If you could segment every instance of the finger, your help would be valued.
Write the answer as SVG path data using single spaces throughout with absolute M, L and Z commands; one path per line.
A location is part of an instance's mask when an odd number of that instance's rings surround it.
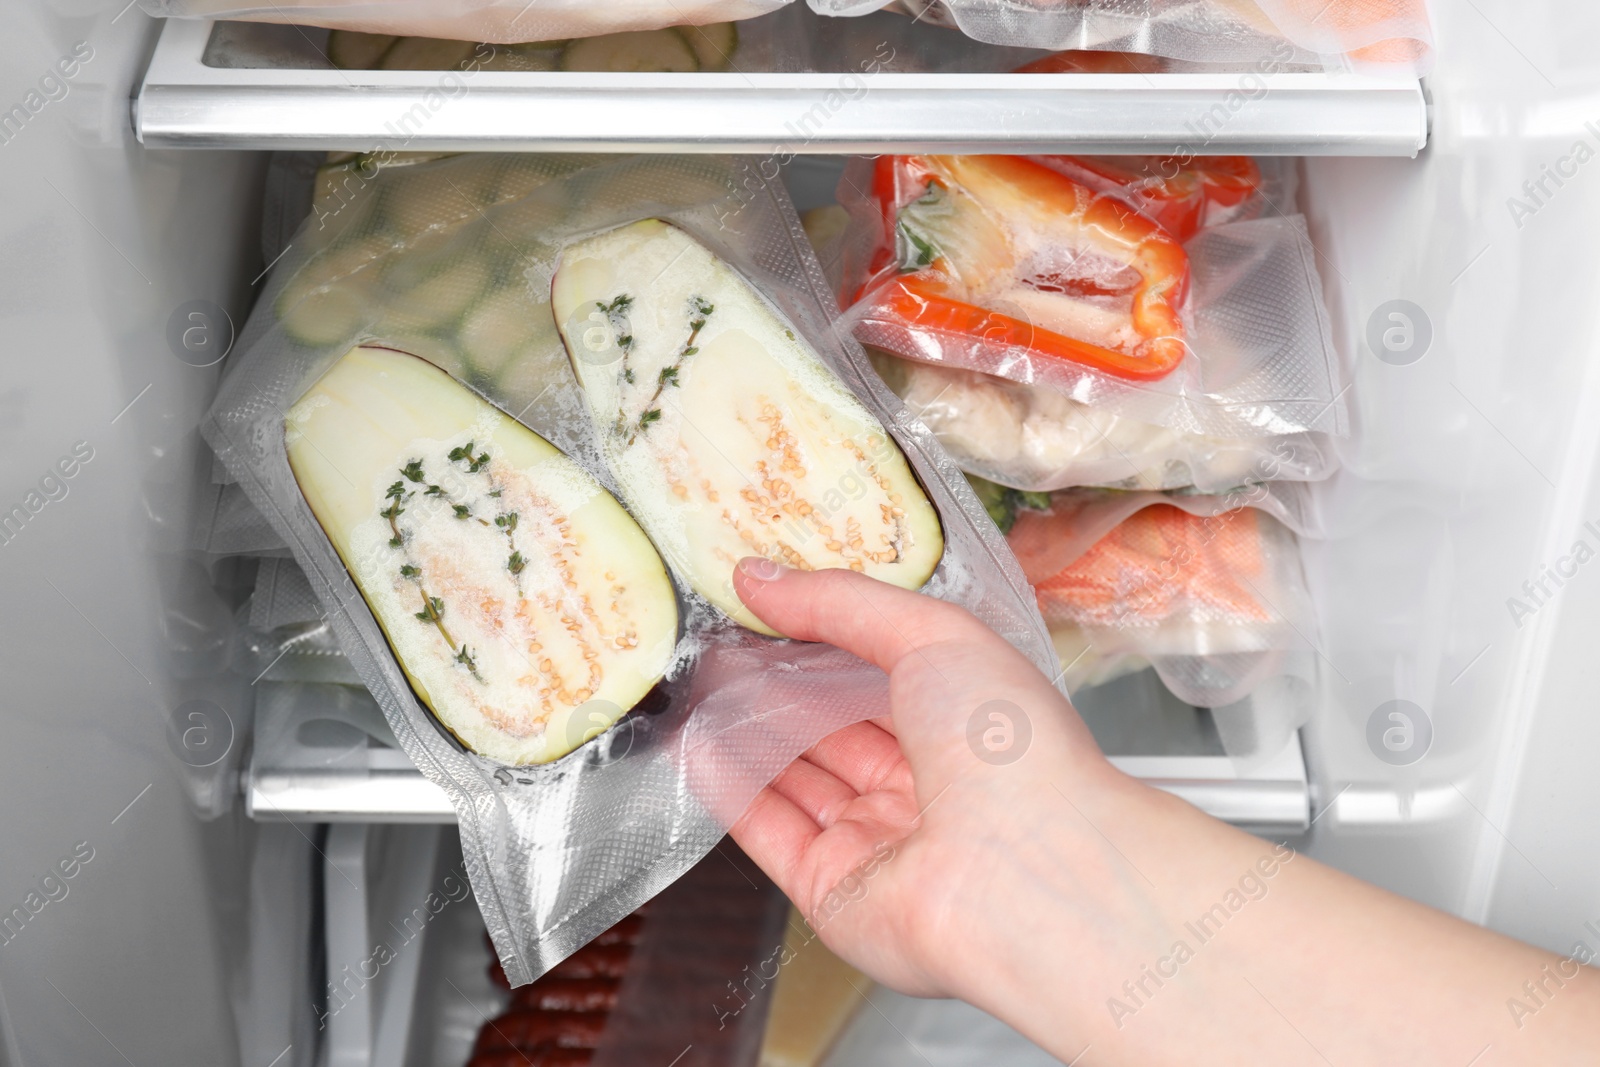
M 825 737 L 804 754 L 806 760 L 837 778 L 857 794 L 866 794 L 881 788 L 895 770 L 904 766 L 904 756 L 895 737 L 871 721 L 848 726 Z
M 796 805 L 770 787 L 764 787 L 730 828 L 729 834 L 739 846 L 792 901 L 798 888 L 796 883 L 799 866 L 808 849 L 822 832 L 819 826 Z
M 833 644 L 891 673 L 898 662 L 930 645 L 948 641 L 1005 643 L 964 609 L 937 599 L 898 588 L 842 568 L 807 572 L 784 568 L 757 556 L 741 560 L 734 573 L 734 586 L 742 601 L 769 626 L 792 638 Z
M 835 823 L 850 804 L 860 798 L 858 792 L 826 770 L 802 758 L 790 764 L 771 784 L 771 788 L 793 803 L 822 829 L 826 829 Z

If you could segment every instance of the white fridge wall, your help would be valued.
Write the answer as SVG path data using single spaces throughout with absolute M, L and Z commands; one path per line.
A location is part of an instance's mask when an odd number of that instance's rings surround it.
M 1600 261 L 1592 246 L 1600 227 L 1600 128 L 1600 10 L 1587 0 L 1438 4 L 1439 68 L 1429 81 L 1435 109 L 1431 145 L 1418 161 L 1309 160 L 1305 191 L 1341 348 L 1354 360 L 1357 434 L 1344 453 L 1346 468 L 1323 497 L 1338 535 L 1305 551 L 1322 624 L 1323 699 L 1308 735 L 1318 785 L 1310 853 L 1386 886 L 1567 952 L 1589 918 L 1600 920 L 1600 866 L 1595 860 L 1600 790 L 1591 766 L 1600 745 L 1590 668 L 1600 606 L 1600 568 L 1561 563 L 1574 576 L 1535 601 L 1524 589 L 1582 541 L 1600 551 L 1595 483 L 1600 427 Z M 1413 302 L 1432 325 L 1432 348 L 1409 366 L 1379 361 L 1363 336 L 1379 307 L 1396 298 Z M 1368 738 L 1368 720 L 1381 704 L 1397 698 L 1416 703 L 1433 726 L 1432 749 L 1405 767 L 1386 763 Z M 1543 177 L 1548 166 L 1561 173 L 1531 197 L 1522 183 Z
M 209 804 L 230 791 L 228 759 L 185 776 L 168 742 L 168 716 L 186 699 L 230 701 L 212 677 L 227 617 L 197 568 L 180 566 L 171 553 L 185 537 L 181 507 L 198 454 L 194 425 L 214 389 L 215 369 L 198 369 L 176 359 L 165 340 L 167 316 L 185 300 L 208 299 L 240 311 L 256 262 L 260 160 L 236 154 L 146 153 L 129 134 L 129 96 L 151 47 L 155 25 L 136 10 L 82 0 L 7 5 L 0 55 L 0 212 L 0 513 L 26 509 L 0 544 L 0 578 L 11 606 L 0 648 L 7 736 L 0 757 L 0 918 L 13 920 L 0 943 L 5 1038 L 0 1058 L 9 1064 L 235 1064 L 239 1056 L 226 972 L 245 951 L 249 835 L 236 815 L 207 826 L 196 817 L 189 793 Z M 39 484 L 79 441 L 94 454 L 69 480 Z M 47 80 L 79 41 L 91 55 L 68 80 Z M 57 866 L 76 849 L 93 857 L 62 880 Z
M 1567 952 L 1600 912 L 1594 761 L 1600 737 L 1589 667 L 1600 622 L 1600 565 L 1582 567 L 1555 598 L 1516 624 L 1506 602 L 1563 555 L 1600 513 L 1595 460 L 1600 432 L 1600 162 L 1586 162 L 1518 225 L 1507 203 L 1582 140 L 1600 152 L 1600 39 L 1600 15 L 1589 0 L 1476 0 L 1440 5 L 1433 144 L 1419 161 L 1311 160 L 1305 192 L 1342 349 L 1353 359 L 1358 434 L 1326 499 L 1336 536 L 1306 552 L 1321 615 L 1324 697 L 1308 736 L 1319 784 L 1311 853 L 1414 896 Z M 171 555 L 185 534 L 181 504 L 199 453 L 193 429 L 217 375 L 178 360 L 166 341 L 167 317 L 188 300 L 209 299 L 240 315 L 255 273 L 260 159 L 239 154 L 142 152 L 129 135 L 128 101 L 154 30 L 138 10 L 74 0 L 10 6 L 0 40 L 0 115 L 11 110 L 82 40 L 94 56 L 0 144 L 0 515 L 21 504 L 79 440 L 94 457 L 0 545 L 0 569 L 12 606 L 0 660 L 8 684 L 7 743 L 0 758 L 0 915 L 24 908 L 0 941 L 0 1064 L 237 1064 L 289 1067 L 309 1052 L 302 1009 L 281 987 L 303 965 L 293 907 L 280 930 L 249 922 L 250 888 L 282 896 L 291 866 L 250 865 L 255 837 L 236 809 L 207 825 L 194 810 L 224 808 L 241 740 L 212 768 L 188 767 L 175 756 L 169 722 L 187 699 L 243 710 L 242 698 L 208 676 L 228 621 L 200 573 Z M 1435 330 L 1431 350 L 1409 367 L 1378 362 L 1361 339 L 1373 311 L 1393 298 L 1417 303 Z M 1365 738 L 1371 712 L 1394 697 L 1416 702 L 1436 729 L 1431 750 L 1404 769 L 1379 761 Z M 228 977 L 248 960 L 248 990 L 273 991 L 286 1018 L 234 1025 Z M 279 826 L 268 850 L 307 870 L 311 853 Z M 69 879 L 40 884 L 80 844 L 94 853 Z

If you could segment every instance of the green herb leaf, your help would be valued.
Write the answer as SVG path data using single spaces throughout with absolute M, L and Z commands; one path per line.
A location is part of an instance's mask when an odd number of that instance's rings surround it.
M 915 256 L 911 255 L 911 249 L 903 249 L 900 258 L 902 272 L 912 271 L 929 266 L 939 256 L 936 247 L 927 239 L 910 228 L 903 220 L 898 227 L 898 232 L 905 241 L 915 249 Z
M 410 564 L 404 564 L 400 569 L 401 576 L 408 578 L 420 578 L 422 573 L 420 568 Z
M 434 496 L 443 495 L 443 489 L 439 486 L 435 484 L 430 484 L 426 490 L 424 495 Z
M 664 384 L 670 384 L 674 386 L 679 386 L 678 373 L 678 368 L 674 366 L 669 366 L 661 370 L 659 377 L 659 381 Z
M 698 352 L 698 346 L 691 346 L 684 349 L 682 353 L 682 356 L 686 357 L 694 355 Z
M 524 558 L 520 552 L 513 552 L 509 558 L 508 563 L 508 569 L 514 574 L 520 574 L 525 566 L 525 562 Z
M 405 496 L 404 483 L 401 481 L 396 481 L 387 490 L 385 494 L 385 499 L 393 499 L 397 501 Z
M 416 483 L 422 482 L 424 476 L 422 466 L 422 461 L 418 459 L 412 459 L 401 471 L 402 475 L 411 482 Z
M 470 517 L 470 510 L 467 505 L 459 504 L 453 504 L 452 506 L 456 519 L 465 519 Z
M 640 427 L 643 428 L 657 421 L 663 416 L 660 408 L 646 410 L 640 417 L 639 422 Z

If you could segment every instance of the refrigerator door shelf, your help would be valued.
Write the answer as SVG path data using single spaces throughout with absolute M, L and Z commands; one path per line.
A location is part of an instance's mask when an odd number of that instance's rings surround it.
M 369 695 L 352 687 L 319 684 L 263 682 L 257 705 L 256 742 L 243 784 L 248 814 L 256 820 L 385 823 L 453 823 L 456 816 L 443 791 L 424 777 L 394 744 Z M 1240 762 L 1219 752 L 1168 751 L 1163 754 L 1114 755 L 1111 760 L 1124 771 L 1176 795 L 1219 818 L 1263 833 L 1303 831 L 1309 824 L 1310 789 L 1297 733 L 1278 754 Z
M 1279 754 L 1263 760 L 1254 760 L 1243 766 L 1225 756 L 1111 757 L 1111 762 L 1121 770 L 1179 798 L 1217 818 L 1264 835 L 1295 835 L 1308 829 L 1311 821 L 1309 780 L 1297 733 Z
M 424 777 L 396 743 L 376 703 L 365 690 L 352 686 L 312 683 L 262 682 L 257 687 L 255 741 L 243 783 L 247 812 L 253 819 L 322 822 L 455 823 L 456 815 L 444 791 Z
M 255 29 L 203 21 L 168 20 L 133 106 L 133 130 L 148 147 L 308 150 L 507 151 L 754 153 L 784 158 L 807 153 L 970 152 L 1119 154 L 1413 156 L 1428 142 L 1428 106 L 1418 79 L 1320 73 L 1042 74 L 876 72 L 869 79 L 832 73 L 644 73 L 368 71 L 207 64 L 213 27 L 227 25 L 230 42 L 246 40 Z

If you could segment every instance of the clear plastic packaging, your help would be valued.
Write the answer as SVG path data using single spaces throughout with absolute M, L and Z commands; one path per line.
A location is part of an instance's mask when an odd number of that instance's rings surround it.
M 1426 73 L 1432 63 L 1432 34 L 1422 0 L 1171 0 L 809 0 L 810 9 L 825 15 L 860 16 L 885 8 L 909 14 L 921 25 L 958 27 L 969 41 L 995 46 L 1051 51 L 1088 50 L 1085 54 L 1164 58 L 1168 63 L 1087 64 L 1087 69 L 1155 71 L 1203 67 L 1242 71 L 1241 93 L 1266 91 L 1258 76 L 1305 69 Z M 380 35 L 512 44 L 748 20 L 782 8 L 793 0 L 629 0 L 599 5 L 578 0 L 449 0 L 446 4 L 424 0 L 290 0 L 280 5 L 234 0 L 138 0 L 152 17 L 183 17 L 317 26 Z M 1033 70 L 1086 70 L 1085 64 L 1069 62 Z M 977 69 L 1008 71 L 985 57 Z
M 847 20 L 819 17 L 801 4 L 790 4 L 741 21 L 602 35 L 507 44 L 491 41 L 476 44 L 431 38 L 339 33 L 329 38 L 326 57 L 333 65 L 349 69 L 467 69 L 492 71 L 787 72 L 835 72 L 867 79 L 882 72 L 914 73 L 1005 72 L 1049 57 L 1037 49 L 991 45 L 888 13 Z M 840 82 L 841 92 L 852 98 L 866 89 L 852 78 Z M 218 49 L 218 61 L 228 52 Z
M 561 40 L 603 34 L 735 21 L 755 17 L 783 6 L 791 0 L 624 0 L 602 4 L 576 0 L 364 0 L 290 0 L 280 4 L 254 4 L 237 0 L 139 0 L 143 10 L 153 17 L 181 17 L 295 24 L 379 34 L 501 43 Z
M 1310 650 L 1315 619 L 1304 581 L 1295 535 L 1269 511 L 1303 524 L 1313 521 L 1307 504 L 1259 486 L 1231 496 L 1124 494 L 1080 490 L 1054 494 L 1049 510 L 1021 510 L 1007 538 L 1036 592 L 1039 606 L 1053 637 L 1070 691 L 1149 664 L 1177 697 L 1194 706 L 1216 708 L 1242 701 L 1265 679 L 1282 673 L 1292 655 Z
M 844 319 L 862 342 L 907 359 L 983 372 L 1027 385 L 1047 384 L 1069 399 L 1113 415 L 1211 437 L 1243 438 L 1347 432 L 1339 369 L 1311 244 L 1300 215 L 1269 215 L 1202 228 L 1182 246 L 1119 193 L 1083 186 L 1046 162 L 1020 157 L 893 156 L 850 164 L 838 192 L 854 223 L 841 257 L 850 307 Z
M 286 412 L 332 363 L 358 342 L 378 342 L 426 358 L 556 445 L 606 486 L 612 484 L 549 307 L 551 276 L 562 249 L 574 240 L 643 218 L 667 219 L 713 250 L 759 292 L 893 435 L 944 524 L 944 556 L 924 591 L 964 605 L 1045 669 L 1054 659 L 1019 569 L 954 465 L 870 370 L 862 351 L 832 328 L 833 303 L 781 186 L 760 179 L 757 160 L 722 157 L 577 157 L 500 155 L 452 157 L 403 165 L 379 158 L 336 196 L 325 191 L 250 317 L 203 431 L 231 475 L 292 550 L 351 665 L 375 696 L 402 749 L 457 807 L 468 873 L 506 971 L 515 985 L 530 981 L 668 885 L 711 848 L 757 790 L 826 733 L 880 711 L 887 683 L 881 672 L 836 649 L 763 637 L 728 623 L 682 586 L 676 591 L 688 626 L 679 640 L 677 666 L 653 696 L 604 733 L 555 763 L 507 767 L 465 751 L 422 706 L 289 470 L 284 431 Z
M 1223 492 L 1237 485 L 1274 480 L 1317 481 L 1332 475 L 1339 462 L 1330 437 L 1310 432 L 1268 437 L 1225 437 L 1189 432 L 1136 420 L 1069 398 L 1047 385 L 1026 385 L 965 369 L 901 359 L 878 350 L 869 350 L 878 372 L 965 471 L 1002 485 L 1026 491 L 1044 491 L 1081 486 L 1161 490 L 1192 487 L 1203 492 Z
M 1433 62 L 1432 31 L 1424 0 L 927 0 L 897 0 L 892 6 L 926 22 L 958 28 L 977 40 L 999 44 L 1022 44 L 1054 50 L 1081 49 L 1149 55 L 1187 61 L 1224 64 L 1267 75 L 1291 66 L 1426 74 Z M 808 0 L 815 9 L 829 14 L 852 15 L 883 6 L 881 0 Z

